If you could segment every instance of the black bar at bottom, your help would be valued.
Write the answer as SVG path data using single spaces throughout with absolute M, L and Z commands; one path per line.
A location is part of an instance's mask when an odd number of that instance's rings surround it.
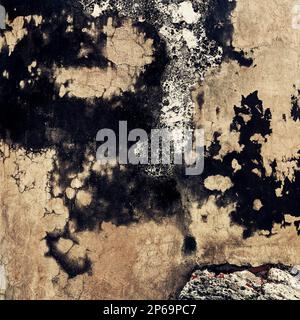
M 39 319 L 50 318 L 54 320 L 63 319 L 82 319 L 86 320 L 101 319 L 137 319 L 141 318 L 146 319 L 196 319 L 200 320 L 208 317 L 221 316 L 245 315 L 256 317 L 260 313 L 259 309 L 268 307 L 267 311 L 270 316 L 269 310 L 275 313 L 281 311 L 289 305 L 288 308 L 293 306 L 298 309 L 298 302 L 284 301 L 185 301 L 0 301 L 0 309 L 1 319 L 6 319 L 5 314 L 11 318 L 15 316 L 18 319 Z

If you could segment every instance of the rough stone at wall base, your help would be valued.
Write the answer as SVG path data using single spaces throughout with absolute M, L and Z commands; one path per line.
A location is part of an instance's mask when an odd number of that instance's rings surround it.
M 300 300 L 300 281 L 287 270 L 282 270 L 278 268 L 272 268 L 265 272 L 254 273 L 247 270 L 234 272 L 226 274 L 213 272 L 206 269 L 202 270 L 198 270 L 193 273 L 190 280 L 185 286 L 179 295 L 179 299 L 184 300 Z

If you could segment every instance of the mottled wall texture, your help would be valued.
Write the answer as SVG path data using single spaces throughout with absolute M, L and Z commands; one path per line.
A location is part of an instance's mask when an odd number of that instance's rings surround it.
M 6 11 L 5 29 L 0 30 L 0 297 L 7 299 L 165 299 L 175 297 L 196 265 L 225 263 L 256 266 L 270 263 L 290 265 L 300 264 L 300 63 L 300 18 L 298 23 L 295 0 L 64 0 L 0 0 Z M 98 129 L 109 128 L 118 131 L 119 121 L 128 121 L 128 129 L 141 128 L 148 132 L 155 128 L 203 128 L 205 133 L 205 170 L 200 176 L 186 176 L 182 166 L 100 164 L 96 157 Z

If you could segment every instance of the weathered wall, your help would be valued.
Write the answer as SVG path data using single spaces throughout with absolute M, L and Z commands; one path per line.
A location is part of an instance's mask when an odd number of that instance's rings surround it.
M 108 1 L 108 7 L 93 6 L 84 8 L 75 1 L 70 4 L 54 1 L 41 5 L 23 4 L 14 9 L 14 1 L 2 1 L 8 12 L 8 30 L 1 31 L 0 106 L 1 161 L 0 166 L 0 263 L 6 274 L 0 278 L 0 294 L 8 299 L 155 299 L 172 297 L 183 284 L 192 267 L 197 263 L 210 264 L 225 263 L 261 265 L 267 263 L 299 264 L 298 254 L 300 247 L 298 232 L 299 164 L 298 63 L 300 31 L 291 28 L 293 0 L 276 0 L 200 1 L 166 5 L 157 0 L 146 5 L 140 0 L 134 12 L 130 1 Z M 203 176 L 187 178 L 175 171 L 160 174 L 130 166 L 99 166 L 95 159 L 95 138 L 98 130 L 110 126 L 117 129 L 117 121 L 127 119 L 131 128 L 180 127 L 192 122 L 206 130 L 206 162 Z

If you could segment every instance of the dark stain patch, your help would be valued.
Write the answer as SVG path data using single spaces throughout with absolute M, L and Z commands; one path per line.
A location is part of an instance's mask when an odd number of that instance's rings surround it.
M 258 97 L 258 92 L 254 92 L 247 97 L 242 97 L 241 106 L 234 108 L 235 114 L 230 130 L 239 132 L 240 136 L 239 143 L 244 146 L 243 150 L 239 153 L 235 152 L 230 153 L 225 156 L 223 162 L 217 161 L 212 169 L 220 171 L 230 177 L 233 183 L 233 187 L 220 198 L 219 205 L 222 205 L 224 201 L 228 198 L 237 202 L 236 211 L 232 212 L 232 217 L 233 221 L 245 227 L 244 236 L 249 237 L 254 230 L 261 229 L 271 230 L 275 221 L 280 222 L 283 217 L 274 207 L 275 194 L 276 184 L 274 176 L 267 177 L 261 156 L 261 145 L 249 139 L 255 134 L 261 134 L 264 138 L 271 133 L 270 124 L 271 114 L 269 109 L 265 110 L 263 108 L 262 102 Z M 260 199 L 264 206 L 259 215 L 253 208 L 253 203 L 255 199 Z M 242 170 L 234 172 L 231 166 L 233 158 L 242 166 Z M 250 115 L 251 119 L 246 123 L 243 119 L 242 115 Z M 256 169 L 261 172 L 262 178 L 261 178 L 251 171 Z
M 200 111 L 202 111 L 203 105 L 205 100 L 204 99 L 204 92 L 201 92 L 201 93 L 197 95 L 197 101 Z
M 239 63 L 239 65 L 244 67 L 248 67 L 252 66 L 253 62 L 253 59 L 249 57 L 247 57 L 245 52 L 243 51 L 236 51 L 231 48 L 228 52 L 227 54 L 229 59 L 233 60 Z
M 238 62 L 240 66 L 249 67 L 253 64 L 253 59 L 247 56 L 247 54 L 243 51 L 236 51 L 232 44 L 232 41 L 234 28 L 231 21 L 231 14 L 236 7 L 236 1 L 222 0 L 212 0 L 210 3 L 208 12 L 206 16 L 205 23 L 206 30 L 208 38 L 214 40 L 217 44 L 223 48 L 224 54 L 223 59 L 229 59 L 234 60 Z
M 271 166 L 272 170 L 270 175 L 267 174 L 263 164 L 263 160 L 261 154 L 261 144 L 250 139 L 255 134 L 259 134 L 267 141 L 268 137 L 272 132 L 270 125 L 271 115 L 270 109 L 265 109 L 262 102 L 258 97 L 257 90 L 246 97 L 242 97 L 241 106 L 234 106 L 235 116 L 231 125 L 231 131 L 240 133 L 239 144 L 244 147 L 240 153 L 234 152 L 228 153 L 222 161 L 210 158 L 216 154 L 216 148 L 219 144 L 217 134 L 215 137 L 215 142 L 208 152 L 208 156 L 204 178 L 208 176 L 220 174 L 225 176 L 229 176 L 234 186 L 223 194 L 220 192 L 212 192 L 208 193 L 218 195 L 217 205 L 221 206 L 225 206 L 229 203 L 236 202 L 236 209 L 231 214 L 232 221 L 244 227 L 244 237 L 249 238 L 256 230 L 264 230 L 269 232 L 269 238 L 273 235 L 272 229 L 275 223 L 280 224 L 284 227 L 284 214 L 289 214 L 296 217 L 300 216 L 298 200 L 300 193 L 300 176 L 299 172 L 295 171 L 295 180 L 292 182 L 287 179 L 285 179 L 282 197 L 277 197 L 275 191 L 276 189 L 281 187 L 281 182 L 278 182 L 275 175 L 277 164 L 275 160 Z M 243 169 L 236 172 L 232 169 L 231 164 L 235 158 Z M 253 209 L 253 204 L 256 199 L 260 200 L 263 206 L 259 212 Z M 244 114 L 250 116 L 250 120 L 245 122 L 243 118 Z M 253 170 L 260 171 L 261 177 L 254 173 Z
M 125 93 L 121 96 L 112 98 L 109 102 L 101 99 L 95 99 L 92 105 L 81 99 L 66 97 L 60 98 L 53 80 L 52 65 L 67 67 L 107 67 L 108 61 L 101 53 L 106 41 L 106 37 L 100 34 L 96 44 L 88 34 L 80 31 L 90 23 L 92 19 L 73 6 L 73 1 L 2 1 L 11 20 L 18 15 L 41 14 L 44 20 L 41 26 L 25 23 L 28 35 L 19 42 L 11 55 L 5 49 L 1 54 L 0 74 L 7 70 L 10 79 L 0 78 L 0 137 L 13 148 L 24 147 L 28 152 L 39 153 L 47 148 L 55 149 L 57 153 L 54 169 L 50 174 L 59 174 L 59 186 L 65 191 L 71 182 L 70 175 L 80 173 L 87 162 L 86 154 L 95 156 L 97 147 L 95 139 L 98 131 L 103 128 L 110 128 L 118 132 L 119 121 L 127 120 L 129 129 L 142 128 L 149 132 L 158 123 L 159 107 L 162 97 L 162 90 L 160 86 L 161 77 L 168 60 L 164 43 L 160 38 L 156 29 L 146 23 L 138 23 L 136 27 L 154 40 L 155 62 L 146 67 L 145 73 L 141 75 L 136 84 L 136 93 Z M 125 225 L 144 219 L 154 219 L 158 222 L 165 216 L 173 215 L 181 211 L 181 198 L 174 178 L 157 179 L 145 174 L 139 166 L 128 166 L 124 172 L 118 166 L 113 170 L 111 180 L 91 170 L 81 189 L 91 192 L 92 201 L 89 206 L 82 208 L 75 201 L 63 196 L 64 203 L 69 208 L 70 218 L 77 222 L 77 230 L 92 230 L 99 227 L 103 221 L 111 221 L 117 225 Z M 63 269 L 72 277 L 90 270 L 91 263 L 88 258 L 79 262 L 71 261 L 57 249 L 56 244 L 64 234 L 50 234 L 45 238 L 49 251 L 47 255 L 53 257 Z M 32 80 L 31 85 L 27 81 L 31 77 L 27 68 L 34 59 L 41 70 L 40 76 Z M 91 52 L 86 59 L 78 58 L 81 41 Z M 68 14 L 74 17 L 74 32 L 66 32 Z M 99 29 L 106 23 L 108 15 L 94 21 Z M 23 79 L 27 83 L 23 89 L 19 88 L 19 84 Z M 47 34 L 48 38 L 46 42 L 42 34 Z M 122 21 L 116 14 L 115 21 Z
M 183 249 L 184 254 L 189 255 L 195 252 L 196 252 L 197 248 L 197 243 L 195 237 L 194 237 L 191 235 L 187 235 L 184 240 Z
M 82 33 L 81 29 L 88 26 L 91 18 L 83 14 L 72 1 L 31 1 L 8 0 L 2 1 L 11 19 L 19 15 L 40 14 L 45 18 L 43 24 L 37 28 L 31 24 L 26 24 L 28 34 L 16 47 L 10 57 L 5 49 L 1 54 L 0 75 L 6 69 L 10 75 L 9 79 L 0 78 L 0 137 L 13 148 L 23 147 L 29 152 L 39 153 L 46 148 L 56 149 L 57 155 L 55 166 L 51 174 L 59 174 L 59 186 L 64 190 L 70 186 L 71 180 L 70 176 L 81 172 L 87 163 L 86 154 L 95 156 L 97 147 L 95 140 L 98 129 L 110 128 L 117 132 L 119 121 L 128 120 L 128 129 L 143 128 L 149 133 L 151 129 L 157 127 L 163 95 L 161 83 L 165 68 L 169 61 L 164 41 L 160 38 L 158 32 L 159 26 L 155 27 L 147 23 L 137 23 L 136 26 L 150 38 L 154 39 L 155 60 L 138 79 L 136 86 L 136 93 L 125 93 L 119 97 L 113 97 L 109 102 L 101 99 L 95 99 L 92 105 L 81 99 L 66 97 L 60 98 L 54 84 L 52 68 L 53 64 L 66 67 L 106 67 L 109 62 L 101 53 L 107 39 L 101 34 L 96 44 L 87 33 Z M 211 193 L 219 196 L 218 205 L 223 206 L 232 201 L 237 203 L 236 211 L 231 213 L 232 221 L 245 227 L 244 237 L 248 237 L 258 230 L 272 230 L 273 224 L 284 221 L 284 212 L 289 212 L 296 216 L 300 216 L 298 201 L 300 193 L 300 173 L 296 173 L 295 182 L 286 181 L 283 198 L 276 198 L 275 191 L 280 185 L 276 180 L 274 174 L 277 165 L 274 161 L 272 175 L 267 177 L 262 161 L 260 144 L 249 139 L 256 133 L 261 134 L 266 140 L 271 132 L 270 124 L 271 114 L 270 109 L 264 109 L 256 91 L 248 96 L 242 98 L 241 105 L 234 108 L 235 114 L 230 130 L 240 133 L 239 143 L 245 147 L 241 153 L 232 152 L 226 155 L 222 161 L 213 159 L 220 150 L 219 133 L 214 133 L 214 142 L 206 153 L 206 168 L 203 176 L 197 177 L 184 176 L 184 168 L 177 168 L 173 177 L 155 178 L 147 175 L 140 166 L 127 166 L 125 171 L 115 166 L 110 179 L 91 170 L 81 189 L 91 192 L 92 201 L 85 209 L 78 206 L 75 200 L 70 200 L 63 196 L 64 203 L 69 209 L 71 219 L 77 222 L 77 230 L 95 230 L 104 221 L 110 221 L 117 225 L 125 225 L 147 219 L 152 219 L 158 222 L 163 218 L 174 215 L 185 218 L 186 210 L 182 203 L 182 189 L 201 205 Z M 243 52 L 237 53 L 232 46 L 233 27 L 229 16 L 235 7 L 235 1 L 212 0 L 205 24 L 208 37 L 223 47 L 225 57 L 236 60 L 242 65 L 249 66 L 253 63 Z M 45 239 L 49 249 L 48 255 L 54 258 L 70 277 L 91 271 L 91 262 L 87 257 L 82 261 L 71 261 L 56 248 L 60 238 L 71 238 L 66 232 L 48 233 Z M 235 186 L 223 194 L 210 192 L 201 187 L 205 178 L 217 174 L 230 177 Z M 24 90 L 18 87 L 21 80 L 28 80 L 30 76 L 26 67 L 35 59 L 41 70 L 41 75 L 30 84 L 26 83 Z M 197 250 L 197 244 L 193 236 L 186 236 L 182 249 L 187 255 Z M 122 21 L 116 12 L 109 12 L 96 22 L 96 27 L 101 28 L 106 22 L 108 16 L 113 16 L 118 24 Z M 80 42 L 84 43 L 90 50 L 87 59 L 79 58 Z M 74 19 L 74 32 L 65 33 L 67 16 L 72 15 Z M 259 214 L 252 208 L 254 199 L 260 199 L 264 205 Z M 235 158 L 244 169 L 234 173 L 231 164 Z M 252 119 L 246 123 L 243 119 L 242 115 L 250 115 Z M 254 168 L 261 172 L 261 178 L 252 172 Z M 203 104 L 204 96 L 199 95 L 199 106 Z M 150 4 L 146 11 L 150 14 L 153 9 Z M 49 36 L 46 42 L 43 37 L 44 33 Z
M 296 122 L 296 121 L 300 120 L 300 109 L 299 104 L 300 90 L 298 90 L 298 93 L 296 97 L 296 95 L 292 95 L 291 100 L 291 115 L 292 119 Z
M 71 240 L 71 238 L 66 231 L 61 232 L 57 231 L 58 232 L 47 233 L 45 240 L 48 247 L 48 252 L 44 255 L 47 257 L 51 257 L 55 259 L 62 269 L 68 274 L 69 278 L 73 278 L 79 275 L 86 273 L 91 274 L 92 270 L 92 261 L 88 258 L 87 253 L 84 257 L 74 258 L 70 258 L 67 253 L 61 252 L 57 247 L 58 241 L 61 239 L 67 239 Z M 76 244 L 76 242 L 73 243 Z
M 297 221 L 296 222 L 295 220 L 294 225 L 296 228 L 298 236 L 300 235 L 300 220 Z

